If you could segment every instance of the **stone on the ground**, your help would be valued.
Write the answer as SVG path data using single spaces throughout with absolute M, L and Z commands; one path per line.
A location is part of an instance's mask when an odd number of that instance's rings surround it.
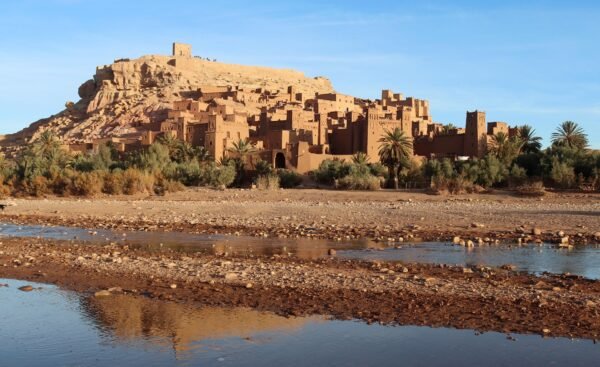
M 229 281 L 236 280 L 238 277 L 239 276 L 235 273 L 227 273 L 225 276 L 225 280 Z

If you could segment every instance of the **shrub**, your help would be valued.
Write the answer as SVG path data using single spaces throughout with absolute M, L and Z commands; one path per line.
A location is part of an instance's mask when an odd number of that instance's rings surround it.
M 173 181 L 178 181 L 182 183 L 187 186 L 197 186 L 201 183 L 202 179 L 202 170 L 198 161 L 194 160 L 194 161 L 185 162 L 177 164 L 171 164 L 166 167 L 163 171 L 164 176 L 169 179 Z
M 523 168 L 515 164 L 511 169 L 509 173 L 509 186 L 512 187 L 517 187 L 523 185 L 527 182 L 528 178 L 527 175 L 527 171 Z
M 424 166 L 425 176 L 437 180 L 441 180 L 450 178 L 456 176 L 456 171 L 453 164 L 450 160 L 446 158 L 440 161 L 435 159 L 428 160 Z
M 66 196 L 70 195 L 71 191 L 73 171 L 69 170 L 65 170 L 58 173 L 51 179 L 49 184 L 51 187 L 54 194 L 62 196 Z
M 381 189 L 381 182 L 380 178 L 370 175 L 362 175 L 352 174 L 341 178 L 337 182 L 337 188 L 341 189 L 352 190 L 368 190 L 373 191 Z
M 178 192 L 184 190 L 185 186 L 180 182 L 162 177 L 159 178 L 158 177 L 154 186 L 154 193 L 157 195 L 162 196 L 169 192 Z
M 129 158 L 129 166 L 145 171 L 152 172 L 162 171 L 167 165 L 171 163 L 171 160 L 169 148 L 159 143 L 154 143 L 146 149 L 133 153 Z
M 224 165 L 217 165 L 213 163 L 209 164 L 206 168 L 204 172 L 202 181 L 204 185 L 210 186 L 215 188 L 228 187 L 233 184 L 237 174 L 235 163 L 231 162 Z
M 43 176 L 35 176 L 35 177 L 21 181 L 21 188 L 23 192 L 28 195 L 39 197 L 50 193 L 49 182 L 47 178 Z
M 124 186 L 124 178 L 123 171 L 119 170 L 114 171 L 109 173 L 105 175 L 103 182 L 103 186 L 102 191 L 107 194 L 112 195 L 119 195 L 123 194 Z
M 343 160 L 335 159 L 332 160 L 328 159 L 322 162 L 317 170 L 313 171 L 313 174 L 316 181 L 322 184 L 332 185 L 337 180 L 348 175 L 350 173 L 350 169 L 351 165 L 347 163 L 346 164 Z
M 576 177 L 574 169 L 566 163 L 561 162 L 557 159 L 553 160 L 552 168 L 550 174 L 551 178 L 555 184 L 564 189 L 572 188 L 576 181 Z
M 154 186 L 155 177 L 137 169 L 129 169 L 123 172 L 123 193 L 127 195 L 133 195 L 139 193 L 149 193 L 153 192 Z
M 98 172 L 77 172 L 72 175 L 71 182 L 69 189 L 69 192 L 74 195 L 81 196 L 93 196 L 98 194 L 102 192 L 103 184 L 103 179 L 102 175 Z
M 279 176 L 272 174 L 268 175 L 264 175 L 260 176 L 256 179 L 256 185 L 258 189 L 263 190 L 276 190 L 280 188 L 280 180 Z
M 4 176 L 0 175 L 0 199 L 4 199 L 10 195 L 11 191 L 10 187 L 5 183 L 5 179 Z
M 387 178 L 388 171 L 386 167 L 383 164 L 379 163 L 372 163 L 367 165 L 369 166 L 370 174 L 377 177 L 382 177 Z
M 533 183 L 527 184 L 522 185 L 516 188 L 516 190 L 515 190 L 518 195 L 532 197 L 540 197 L 545 195 L 545 189 L 543 185 L 543 183 L 538 181 Z
M 262 160 L 260 160 L 256 162 L 255 166 L 256 174 L 259 176 L 265 176 L 271 174 L 273 171 L 271 164 L 266 161 Z
M 303 177 L 296 172 L 289 170 L 281 169 L 276 172 L 279 177 L 280 185 L 283 188 L 293 188 L 299 186 L 303 181 Z

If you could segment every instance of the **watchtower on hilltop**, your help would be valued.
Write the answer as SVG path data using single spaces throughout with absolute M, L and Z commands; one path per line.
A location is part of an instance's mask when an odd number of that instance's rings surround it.
M 172 52 L 174 57 L 192 57 L 192 46 L 189 44 L 180 43 L 174 42 L 173 45 L 173 50 Z

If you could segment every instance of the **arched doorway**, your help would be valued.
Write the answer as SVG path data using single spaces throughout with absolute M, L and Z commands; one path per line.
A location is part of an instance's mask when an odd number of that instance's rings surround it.
M 281 152 L 280 152 L 276 154 L 275 159 L 275 168 L 278 169 L 285 169 L 286 167 L 286 160 L 284 154 Z

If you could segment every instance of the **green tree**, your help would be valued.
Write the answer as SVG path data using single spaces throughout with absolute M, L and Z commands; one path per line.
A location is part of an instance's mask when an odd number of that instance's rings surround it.
M 172 161 L 177 161 L 181 158 L 182 152 L 181 153 L 182 146 L 182 142 L 174 135 L 170 133 L 165 133 L 159 137 L 158 142 L 160 144 L 168 149 L 169 156 Z
M 490 143 L 489 149 L 489 153 L 493 155 L 498 158 L 501 162 L 507 166 L 510 166 L 520 153 L 523 146 L 523 142 L 520 138 L 515 136 L 510 137 L 505 132 L 499 132 L 492 136 Z
M 38 155 L 43 158 L 51 160 L 55 159 L 62 152 L 61 146 L 61 142 L 53 132 L 48 129 L 40 134 L 38 138 L 34 140 L 33 145 L 34 153 Z
M 200 146 L 195 148 L 195 155 L 199 162 L 208 162 L 212 160 L 213 160 L 213 158 L 210 154 L 210 152 L 204 147 Z
M 587 135 L 581 127 L 576 123 L 572 121 L 565 121 L 560 125 L 552 135 L 552 143 L 557 146 L 561 146 L 578 149 L 585 149 L 588 145 L 588 140 Z
M 239 141 L 233 143 L 233 146 L 228 150 L 233 156 L 237 173 L 235 182 L 239 185 L 243 183 L 246 177 L 246 167 L 248 164 L 248 157 L 252 154 L 256 152 L 256 147 L 247 140 L 240 139 Z
M 536 136 L 536 132 L 534 128 L 529 125 L 523 125 L 518 128 L 518 135 L 523 145 L 522 150 L 525 153 L 536 153 L 540 151 L 542 146 L 542 137 Z
M 131 162 L 130 166 L 148 172 L 156 173 L 157 172 L 162 172 L 172 161 L 170 157 L 170 152 L 168 147 L 159 143 L 154 143 L 146 149 L 139 152 L 131 157 L 132 162 Z
M 576 179 L 576 175 L 574 170 L 571 166 L 564 162 L 561 162 L 556 156 L 553 160 L 551 171 L 550 175 L 553 181 L 560 187 L 565 189 L 572 188 L 575 183 Z
M 394 183 L 394 188 L 398 189 L 398 180 L 400 172 L 410 159 L 413 153 L 413 142 L 411 138 L 404 134 L 404 132 L 398 128 L 397 128 L 392 131 L 386 131 L 384 135 L 379 140 L 380 146 L 379 153 L 380 161 L 388 168 L 389 174 L 389 179 Z

